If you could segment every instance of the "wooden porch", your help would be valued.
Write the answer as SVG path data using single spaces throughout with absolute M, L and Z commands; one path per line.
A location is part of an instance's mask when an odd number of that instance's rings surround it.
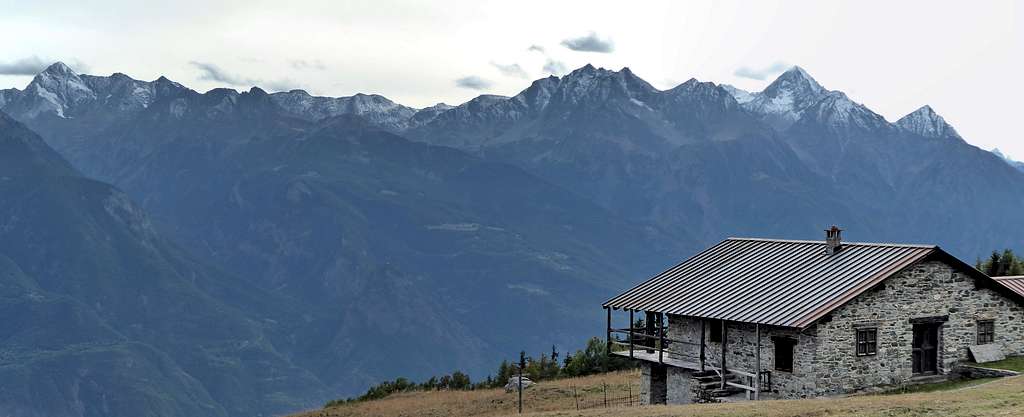
M 724 391 L 729 387 L 741 389 L 746 392 L 747 399 L 754 400 L 760 399 L 762 390 L 771 391 L 771 371 L 752 372 L 728 367 L 727 359 L 728 351 L 728 322 L 723 321 L 721 327 L 721 351 L 717 352 L 707 347 L 707 320 L 701 320 L 700 343 L 668 338 L 668 327 L 663 313 L 645 312 L 644 327 L 635 327 L 635 311 L 628 310 L 630 327 L 626 328 L 612 328 L 611 309 L 607 309 L 607 348 L 608 354 L 695 371 L 702 373 L 712 371 L 717 375 L 720 381 L 720 389 Z M 755 361 L 755 369 L 760 370 L 761 333 L 759 325 L 755 325 L 756 332 Z M 696 348 L 698 354 L 682 351 L 684 347 Z M 625 338 L 620 340 L 619 334 Z

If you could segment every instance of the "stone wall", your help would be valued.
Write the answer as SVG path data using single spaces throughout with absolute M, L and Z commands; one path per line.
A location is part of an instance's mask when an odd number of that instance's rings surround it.
M 781 397 L 796 398 L 814 394 L 816 387 L 815 380 L 816 376 L 815 357 L 817 350 L 817 344 L 814 327 L 802 332 L 796 329 L 767 326 L 761 326 L 761 370 L 772 372 L 772 390 L 778 392 Z M 728 322 L 726 368 L 755 373 L 756 328 L 751 324 Z M 701 337 L 701 320 L 687 317 L 668 315 L 669 328 L 668 337 L 675 340 L 681 340 L 697 344 Z M 773 337 L 784 337 L 796 340 L 793 368 L 792 372 L 775 370 Z M 706 356 L 709 364 L 718 366 L 722 344 L 710 341 L 710 326 L 706 325 L 705 330 Z M 683 355 L 670 355 L 676 358 L 689 361 L 697 362 L 699 357 L 699 346 L 693 345 L 671 346 L 672 351 L 681 351 Z
M 650 397 L 651 395 L 651 370 L 652 364 L 648 362 L 642 361 L 640 363 L 641 376 L 640 374 L 639 393 L 640 396 L 639 401 L 640 405 L 651 405 Z
M 663 365 L 647 362 L 641 362 L 641 377 L 639 386 L 640 394 L 640 405 L 665 404 L 666 402 L 667 367 Z
M 912 378 L 912 346 L 913 330 L 912 319 L 939 316 L 949 316 L 939 330 L 939 373 L 950 374 L 960 361 L 968 359 L 968 346 L 976 343 L 977 320 L 995 320 L 995 341 L 1007 355 L 1024 355 L 1024 307 L 990 289 L 976 287 L 973 279 L 942 262 L 930 261 L 915 265 L 885 281 L 882 285 L 856 298 L 818 323 L 817 332 L 820 338 L 817 349 L 817 395 L 854 391 L 880 385 L 903 385 Z M 857 356 L 855 352 L 855 331 L 856 327 L 878 327 L 878 354 L 871 356 Z
M 691 386 L 693 375 L 690 370 L 674 367 L 668 367 L 667 371 L 666 386 L 667 390 L 666 401 L 667 404 L 688 404 L 692 402 L 691 397 Z

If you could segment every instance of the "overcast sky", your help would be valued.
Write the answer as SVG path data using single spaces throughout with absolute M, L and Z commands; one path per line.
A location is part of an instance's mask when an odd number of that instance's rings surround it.
M 1024 136 L 1020 129 L 1024 43 L 1024 2 L 852 1 L 847 2 L 689 1 L 630 4 L 626 2 L 500 1 L 301 1 L 147 2 L 125 1 L 65 2 L 0 0 L 0 87 L 24 87 L 39 66 L 60 59 L 81 72 L 103 75 L 118 72 L 149 81 L 163 75 L 201 91 L 220 86 L 243 89 L 255 84 L 269 90 L 302 88 L 319 95 L 381 94 L 404 104 L 421 107 L 440 102 L 456 104 L 483 93 L 512 95 L 529 85 L 530 80 L 553 73 L 557 75 L 588 63 L 616 70 L 626 66 L 659 88 L 669 88 L 692 77 L 758 91 L 789 65 L 800 65 L 827 88 L 840 90 L 893 121 L 927 103 L 954 125 L 968 141 L 986 149 L 997 146 L 1018 159 L 1024 159 Z

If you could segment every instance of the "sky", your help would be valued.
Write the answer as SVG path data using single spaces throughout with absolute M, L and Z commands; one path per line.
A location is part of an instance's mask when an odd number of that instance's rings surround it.
M 480 94 L 514 95 L 539 77 L 563 74 L 587 63 L 615 70 L 626 67 L 662 90 L 692 78 L 758 91 L 792 64 L 801 66 L 827 88 L 842 91 L 892 121 L 928 103 L 971 143 L 986 149 L 997 147 L 1016 159 L 1024 159 L 1024 133 L 1017 127 L 1024 90 L 1024 2 L 1004 1 L 949 2 L 941 1 L 668 1 L 664 2 L 542 1 L 203 1 L 147 2 L 125 1 L 58 2 L 0 0 L 0 88 L 24 88 L 38 68 L 59 59 L 81 72 L 105 76 L 118 71 L 148 81 L 163 75 L 199 91 L 225 86 L 242 90 L 256 84 L 270 92 L 300 88 L 317 95 L 342 96 L 359 92 L 380 94 L 408 106 L 423 107 L 442 102 L 456 105 Z

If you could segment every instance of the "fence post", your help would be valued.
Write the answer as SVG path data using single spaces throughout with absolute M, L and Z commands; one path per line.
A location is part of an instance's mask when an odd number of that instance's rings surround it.
M 575 406 L 576 404 L 576 409 L 578 412 L 580 408 L 579 404 L 579 400 L 577 395 L 577 391 L 575 386 L 573 383 L 572 387 L 574 396 Z
M 525 351 L 521 351 L 518 382 L 518 413 L 522 415 L 523 405 L 522 401 L 523 389 L 523 380 L 522 382 L 523 374 L 523 370 L 525 366 Z
M 603 382 L 604 400 L 604 407 L 607 408 L 608 408 L 607 391 L 607 386 L 606 382 Z
M 629 402 L 629 406 L 632 407 L 633 405 L 632 393 L 631 388 L 631 384 L 627 383 L 628 388 Z

